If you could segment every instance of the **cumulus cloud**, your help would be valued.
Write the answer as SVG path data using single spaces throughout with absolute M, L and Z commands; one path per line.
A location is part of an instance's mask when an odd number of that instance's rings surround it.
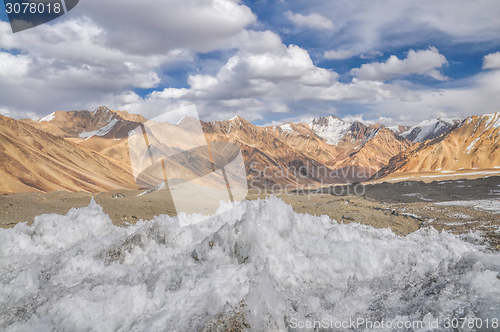
M 21 81 L 27 74 L 31 63 L 31 59 L 28 56 L 20 54 L 16 55 L 4 52 L 0 52 L 0 76 L 1 82 L 9 84 L 15 84 Z
M 500 71 L 496 70 L 481 73 L 471 78 L 464 79 L 454 83 L 461 88 L 453 88 L 437 90 L 429 89 L 419 89 L 420 101 L 408 103 L 397 99 L 386 100 L 382 102 L 378 101 L 366 104 L 374 115 L 394 118 L 398 124 L 413 125 L 423 120 L 440 117 L 455 118 L 464 118 L 471 115 L 488 113 L 500 111 Z
M 325 51 L 324 54 L 324 58 L 326 59 L 339 60 L 351 58 L 353 55 L 354 54 L 350 51 L 346 50 L 333 51 L 335 50 L 331 50 L 329 51 Z
M 496 52 L 485 56 L 483 60 L 483 69 L 500 69 L 500 52 Z
M 485 0 L 456 0 L 452 6 L 446 1 L 423 0 L 418 2 L 384 0 L 362 3 L 345 0 L 332 1 L 322 0 L 306 5 L 311 15 L 297 14 L 306 8 L 295 1 L 288 2 L 291 10 L 284 14 L 296 26 L 308 28 L 300 30 L 302 40 L 312 33 L 328 48 L 315 48 L 311 57 L 308 51 L 299 45 L 285 45 L 278 34 L 271 31 L 254 31 L 247 28 L 258 19 L 240 0 L 151 0 L 146 3 L 129 0 L 87 0 L 62 18 L 24 33 L 12 34 L 7 22 L 0 22 L 0 87 L 1 113 L 19 117 L 34 109 L 42 115 L 57 109 L 81 109 L 103 104 L 152 117 L 168 110 L 195 103 L 203 117 L 214 119 L 224 119 L 240 113 L 250 120 L 262 119 L 268 111 L 276 118 L 285 113 L 314 108 L 319 111 L 333 108 L 336 101 L 354 101 L 354 107 L 371 105 L 375 113 L 368 118 L 405 120 L 395 110 L 411 110 L 411 116 L 426 116 L 434 111 L 445 113 L 464 109 L 465 105 L 477 109 L 466 100 L 458 97 L 462 92 L 485 109 L 492 108 L 473 95 L 489 98 L 493 104 L 500 88 L 492 79 L 491 86 L 481 83 L 496 71 L 489 71 L 468 90 L 446 90 L 443 94 L 447 98 L 437 98 L 424 87 L 401 81 L 385 81 L 414 74 L 446 80 L 440 70 L 448 61 L 433 47 L 426 50 L 409 51 L 404 60 L 393 56 L 384 61 L 367 64 L 352 70 L 354 77 L 351 82 L 338 81 L 338 73 L 315 64 L 312 59 L 345 59 L 351 57 L 370 58 L 379 57 L 389 44 L 392 50 L 405 45 L 426 41 L 430 34 L 442 34 L 451 43 L 496 41 L 500 40 L 500 2 Z M 498 52 L 484 57 L 483 69 L 499 69 Z M 186 73 L 187 80 L 176 81 L 177 88 L 164 80 L 169 79 L 169 68 L 180 68 L 177 80 Z M 217 55 L 208 61 L 192 63 L 201 53 L 212 52 Z M 138 89 L 156 89 L 146 97 L 138 95 Z M 382 105 L 395 105 L 393 114 L 384 113 Z M 415 111 L 419 106 L 430 110 L 425 115 Z
M 290 108 L 284 103 L 280 102 L 273 102 L 275 103 L 271 103 L 270 107 L 272 112 L 275 113 L 288 113 L 290 112 Z
M 235 0 L 151 0 L 147 4 L 129 0 L 114 0 L 106 1 L 88 0 L 79 4 L 78 9 L 53 22 L 19 34 L 12 34 L 8 23 L 0 21 L 0 99 L 3 107 L 8 108 L 13 116 L 22 116 L 24 110 L 35 110 L 42 115 L 57 109 L 77 109 L 94 107 L 104 100 L 127 93 L 132 89 L 150 89 L 158 87 L 162 82 L 162 73 L 180 63 L 193 61 L 197 52 L 208 52 L 227 46 L 237 35 L 241 38 L 245 27 L 257 19 L 248 7 Z
M 376 62 L 362 65 L 360 68 L 351 69 L 351 74 L 363 80 L 380 81 L 384 81 L 402 75 L 417 74 L 429 76 L 437 80 L 442 81 L 448 80 L 448 78 L 442 75 L 437 69 L 448 63 L 445 57 L 434 47 L 431 47 L 427 50 L 418 50 L 420 51 L 409 50 L 406 58 L 401 60 L 397 57 L 393 55 L 385 62 Z
M 306 27 L 316 29 L 328 29 L 330 30 L 336 28 L 332 21 L 325 17 L 319 14 L 315 13 L 306 16 L 298 13 L 295 14 L 290 11 L 285 12 L 285 16 L 296 25 L 300 27 Z
M 108 44 L 131 53 L 142 54 L 160 53 L 179 48 L 189 49 L 196 52 L 208 52 L 223 46 L 235 35 L 239 33 L 247 26 L 256 21 L 256 17 L 249 8 L 237 0 L 150 0 L 146 2 L 131 0 L 88 0 L 79 2 L 78 10 L 69 13 L 80 13 L 92 18 L 98 25 L 108 32 Z
M 334 71 L 316 66 L 307 51 L 295 45 L 286 45 L 276 42 L 278 37 L 267 32 L 245 33 L 236 39 L 244 42 L 235 55 L 230 58 L 214 75 L 200 74 L 188 76 L 189 88 L 166 88 L 161 91 L 154 91 L 144 101 L 144 108 L 150 108 L 151 103 L 158 103 L 162 100 L 196 103 L 202 116 L 208 116 L 212 119 L 219 119 L 241 113 L 248 119 L 261 119 L 264 112 L 287 113 L 292 111 L 291 105 L 301 101 L 309 100 L 332 101 L 369 101 L 384 100 L 396 98 L 409 101 L 419 100 L 419 96 L 408 89 L 392 84 L 386 84 L 382 82 L 362 80 L 354 78 L 351 83 L 346 84 L 338 81 L 338 74 Z M 268 40 L 265 47 L 254 47 L 260 39 Z M 135 103 L 136 111 L 141 107 L 139 103 Z
M 428 42 L 430 36 L 443 36 L 448 43 L 479 42 L 500 41 L 500 2 L 492 0 L 478 0 L 472 2 L 468 0 L 444 1 L 425 0 L 417 1 L 404 1 L 382 0 L 377 1 L 327 0 L 319 0 L 307 5 L 309 9 L 322 14 L 329 20 L 335 23 L 336 28 L 328 41 L 328 49 L 346 49 L 353 50 L 357 54 L 365 54 L 374 50 L 383 50 L 388 44 L 392 48 L 404 47 Z M 298 1 L 289 1 L 301 8 L 305 7 Z
M 157 87 L 161 80 L 157 73 L 158 67 L 172 65 L 181 61 L 190 61 L 193 55 L 183 50 L 177 49 L 162 54 L 140 55 L 127 53 L 123 50 L 109 46 L 105 31 L 87 17 L 71 20 L 61 21 L 53 25 L 45 25 L 38 27 L 37 33 L 21 33 L 17 34 L 7 33 L 10 28 L 6 22 L 0 22 L 0 50 L 15 50 L 22 53 L 14 55 L 5 51 L 0 51 L 0 98 L 4 107 L 21 110 L 25 109 L 46 112 L 56 109 L 67 108 L 79 108 L 108 94 L 115 93 L 133 88 L 142 88 L 147 89 Z

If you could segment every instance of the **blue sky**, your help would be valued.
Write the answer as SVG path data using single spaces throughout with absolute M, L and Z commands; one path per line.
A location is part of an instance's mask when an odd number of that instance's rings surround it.
M 102 105 L 151 117 L 190 104 L 195 104 L 204 120 L 220 120 L 239 115 L 259 125 L 292 121 L 303 121 L 313 116 L 334 115 L 347 120 L 359 119 L 387 124 L 414 124 L 424 119 L 440 117 L 462 118 L 469 115 L 500 111 L 500 2 L 492 0 L 465 1 L 461 0 L 421 1 L 384 0 L 376 1 L 313 0 L 307 1 L 266 0 L 252 1 L 222 0 L 147 0 L 139 3 L 131 0 L 81 0 L 77 7 L 62 17 L 39 27 L 13 34 L 4 10 L 0 10 L 0 113 L 17 118 L 45 116 L 55 110 L 91 109 Z

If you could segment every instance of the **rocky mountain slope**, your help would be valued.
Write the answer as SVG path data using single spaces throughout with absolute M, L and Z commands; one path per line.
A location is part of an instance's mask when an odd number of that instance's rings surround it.
M 380 177 L 401 172 L 453 172 L 463 169 L 493 168 L 499 165 L 497 142 L 499 114 L 470 117 L 463 121 L 444 119 L 429 120 L 412 127 L 404 126 L 388 127 L 378 124 L 367 124 L 356 121 L 350 123 L 333 116 L 317 118 L 308 123 L 288 123 L 277 126 L 262 127 L 254 125 L 238 116 L 226 121 L 201 122 L 206 142 L 235 142 L 242 151 L 249 186 L 255 188 L 289 188 L 297 186 L 324 186 L 329 184 L 364 181 L 376 174 Z M 130 132 L 148 120 L 141 116 L 100 107 L 92 111 L 56 112 L 37 121 L 27 120 L 13 121 L 33 131 L 54 134 L 49 136 L 53 139 L 57 136 L 73 148 L 77 147 L 102 161 L 108 161 L 121 170 L 107 178 L 114 183 L 133 184 L 128 137 Z M 151 139 L 174 149 L 190 149 L 186 144 L 194 119 L 184 119 L 178 124 L 166 124 L 158 127 Z M 26 179 L 15 178 L 21 182 L 16 185 L 10 180 L 9 190 L 14 191 L 31 186 L 37 190 L 105 190 L 111 185 L 97 184 L 90 186 L 76 184 L 69 186 L 39 185 L 45 181 L 38 180 L 31 184 L 26 184 Z M 202 167 L 187 177 L 198 177 L 209 168 L 207 157 L 202 154 L 195 157 L 186 155 L 171 161 L 170 169 L 179 170 L 183 164 L 195 162 Z M 28 142 L 17 142 L 26 145 L 25 155 L 28 160 L 34 151 Z M 34 171 L 41 180 L 47 173 Z M 159 175 L 164 174 L 157 169 Z M 82 158 L 81 164 L 86 165 Z
M 466 169 L 474 170 L 500 168 L 500 112 L 482 115 L 472 116 L 455 125 L 446 135 L 418 144 L 394 157 L 379 173 L 380 178 L 390 174 L 408 172 L 453 172 Z
M 290 123 L 279 126 L 265 128 L 277 138 L 312 158 L 319 160 L 326 165 L 344 175 L 351 174 L 347 178 L 354 180 L 363 180 L 374 174 L 382 167 L 395 155 L 406 149 L 413 144 L 406 139 L 398 136 L 382 125 L 366 125 L 360 122 L 348 123 L 332 116 L 315 119 L 309 124 L 298 124 Z
M 37 121 L 26 119 L 20 120 L 38 129 L 66 139 L 81 146 L 117 160 L 126 164 L 130 164 L 128 156 L 128 149 L 126 145 L 119 145 L 119 143 L 126 141 L 128 137 L 128 133 L 142 123 L 148 121 L 142 115 L 130 114 L 128 112 L 112 110 L 106 107 L 102 106 L 90 111 L 86 110 L 76 111 L 57 111 Z
M 99 107 L 92 111 L 83 110 L 79 111 L 57 111 L 36 121 L 28 119 L 21 120 L 36 128 L 64 138 L 72 138 L 87 139 L 94 136 L 106 138 L 126 138 L 129 131 L 136 127 L 140 123 L 148 121 L 141 115 L 130 114 L 127 112 L 111 110 L 105 107 Z
M 103 156 L 93 151 L 77 145 L 65 139 L 35 128 L 29 124 L 0 115 L 0 194 L 37 191 L 48 192 L 59 190 L 96 192 L 112 190 L 121 188 L 130 189 L 136 188 L 132 175 L 127 167 L 112 159 Z
M 332 184 L 366 180 L 387 163 L 391 157 L 408 148 L 412 143 L 380 125 L 366 125 L 359 122 L 348 123 L 334 117 L 317 118 L 310 124 L 286 124 L 276 127 L 261 127 L 254 125 L 239 116 L 227 121 L 202 122 L 204 134 L 208 142 L 235 142 L 242 151 L 246 169 L 248 183 L 251 187 L 294 186 L 321 186 Z M 124 165 L 130 166 L 129 146 L 127 139 L 130 131 L 146 121 L 143 117 L 101 107 L 93 111 L 56 112 L 38 121 L 25 121 L 38 128 L 57 135 L 88 149 L 95 151 L 104 157 L 113 159 Z M 182 135 L 168 136 L 169 144 L 174 144 Z
M 439 118 L 437 119 L 426 120 L 414 126 L 402 131 L 397 134 L 415 143 L 419 143 L 436 138 L 450 131 L 454 126 L 460 122 L 460 120 Z M 399 132 L 402 128 L 397 128 Z
M 330 167 L 323 162 L 324 158 L 318 158 L 321 153 L 328 153 L 318 150 L 317 159 L 293 145 L 288 144 L 274 135 L 269 129 L 254 125 L 240 117 L 236 117 L 230 120 L 203 123 L 203 128 L 208 142 L 224 141 L 237 143 L 240 147 L 247 171 L 247 178 L 250 186 L 259 188 L 266 187 L 270 188 L 274 185 L 286 186 L 307 185 L 317 185 L 344 182 L 343 178 L 330 177 L 329 173 L 333 171 Z M 318 137 L 312 137 L 308 139 L 304 135 L 305 141 L 301 144 L 308 145 Z

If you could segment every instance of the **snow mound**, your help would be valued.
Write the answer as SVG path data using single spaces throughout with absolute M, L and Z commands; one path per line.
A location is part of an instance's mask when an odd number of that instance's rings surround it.
M 412 321 L 432 318 L 469 317 L 487 318 L 500 317 L 500 254 L 487 252 L 481 244 L 481 238 L 473 234 L 460 238 L 445 232 L 440 233 L 431 228 L 418 231 L 405 237 L 398 237 L 388 229 L 377 229 L 357 224 L 339 224 L 325 216 L 320 217 L 296 213 L 280 199 L 272 198 L 241 203 L 236 208 L 196 224 L 180 228 L 178 218 L 164 215 L 123 228 L 115 227 L 109 218 L 95 202 L 82 209 L 71 209 L 65 217 L 56 214 L 37 216 L 32 226 L 22 223 L 11 229 L 0 229 L 0 328 L 7 331 L 217 331 L 224 325 L 237 328 L 241 331 L 286 331 L 292 322 L 324 319 L 343 320 L 362 318 L 376 321 L 393 319 Z

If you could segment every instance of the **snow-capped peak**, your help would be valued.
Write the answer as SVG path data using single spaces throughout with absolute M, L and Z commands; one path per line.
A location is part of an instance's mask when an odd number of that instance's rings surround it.
M 454 119 L 443 118 L 434 119 L 428 120 L 423 121 L 404 132 L 399 135 L 404 137 L 414 142 L 419 143 L 439 136 L 445 132 L 454 125 Z
M 293 130 L 290 124 L 284 124 L 280 126 L 281 130 L 288 133 L 292 133 L 293 131 Z
M 346 122 L 336 117 L 332 116 L 326 116 L 328 117 L 315 118 L 308 124 L 311 130 L 321 137 L 327 140 L 327 144 L 333 145 L 337 145 L 340 141 L 345 135 L 351 127 L 351 123 Z

